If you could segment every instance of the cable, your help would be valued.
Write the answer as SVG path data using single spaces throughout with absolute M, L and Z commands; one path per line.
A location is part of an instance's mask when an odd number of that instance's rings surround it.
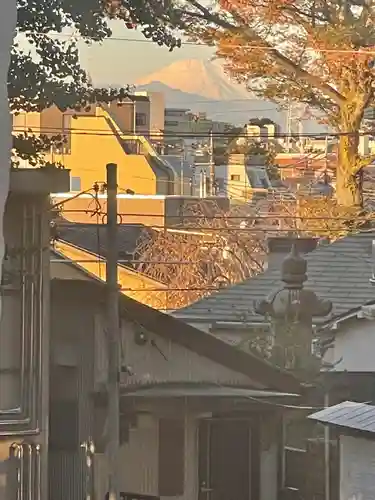
M 49 210 L 52 210 L 61 206 L 68 202 L 78 198 L 84 194 L 90 194 L 90 192 L 94 189 L 92 188 L 89 189 L 84 191 L 82 191 L 68 198 L 56 203 L 49 208 Z
M 364 56 L 371 55 L 375 55 L 375 50 L 365 50 L 361 48 L 356 50 L 354 49 L 324 49 L 314 48 L 305 48 L 304 51 L 317 53 L 352 54 Z M 220 47 L 237 48 L 251 49 L 260 50 L 268 52 L 272 52 L 278 47 L 270 47 L 261 45 L 227 44 L 220 44 Z M 103 41 L 117 41 L 137 43 L 152 43 L 155 47 L 156 43 L 152 40 L 146 39 L 137 39 L 125 37 L 108 37 Z M 50 33 L 50 34 L 30 32 L 30 34 L 34 34 L 45 35 L 51 38 L 54 37 L 60 37 L 85 39 L 87 38 L 79 34 L 75 35 L 60 33 Z M 198 46 L 210 48 L 211 46 L 202 42 L 197 42 L 187 41 L 182 43 L 182 48 L 184 45 L 193 46 Z
M 161 139 L 166 138 L 208 138 L 212 136 L 215 138 L 229 138 L 234 139 L 245 138 L 250 140 L 259 139 L 265 139 L 272 140 L 280 138 L 316 138 L 320 137 L 324 138 L 329 137 L 365 137 L 375 135 L 375 130 L 369 131 L 328 132 L 310 133 L 276 133 L 272 136 L 262 134 L 254 136 L 244 133 L 240 134 L 227 132 L 213 132 L 211 135 L 210 132 L 197 132 L 177 133 L 164 131 Z M 109 136 L 116 136 L 124 140 L 135 141 L 140 137 L 153 139 L 155 140 L 156 136 L 155 132 L 137 132 L 119 133 L 108 130 L 83 129 L 44 127 L 45 128 L 37 127 L 30 128 L 26 127 L 14 127 L 13 131 L 17 132 L 32 133 L 41 133 L 42 136 L 44 131 L 56 132 L 57 135 L 65 135 L 68 131 L 70 135 Z M 283 153 L 286 154 L 300 154 L 298 153 Z M 86 116 L 81 116 L 78 118 L 83 118 Z
M 339 221 L 346 222 L 353 219 L 356 222 L 368 222 L 374 218 L 370 217 L 356 216 L 355 214 L 345 217 L 332 215 L 331 217 L 327 216 L 318 216 L 288 215 L 281 213 L 273 214 L 252 215 L 220 217 L 222 216 L 211 216 L 189 215 L 173 216 L 174 218 L 189 219 L 202 219 L 208 222 L 211 220 L 220 220 L 224 221 L 233 219 L 243 221 L 249 220 L 252 221 L 257 221 L 279 219 L 293 220 L 297 219 L 301 219 L 305 221 Z M 186 229 L 197 229 L 204 230 L 208 232 L 213 231 L 244 232 L 255 232 L 263 231 L 263 228 L 241 228 L 233 226 L 222 227 L 202 226 L 192 226 L 188 225 L 184 226 L 179 226 L 168 229 L 181 229 L 182 227 Z M 118 216 L 129 217 L 140 217 L 164 218 L 166 215 L 160 214 L 119 213 Z M 87 210 L 72 209 L 65 212 L 69 213 L 87 213 Z M 148 225 L 152 229 L 167 229 L 164 225 L 152 225 Z M 133 225 L 136 223 L 124 223 L 124 225 Z M 367 229 L 363 229 L 362 232 L 372 232 Z M 69 221 L 67 222 L 71 224 L 81 224 Z M 99 215 L 106 215 L 102 211 Z M 264 230 L 274 232 L 267 228 Z M 337 230 L 342 232 L 343 228 Z M 99 226 L 104 225 L 99 223 Z M 375 214 L 372 216 L 375 218 Z

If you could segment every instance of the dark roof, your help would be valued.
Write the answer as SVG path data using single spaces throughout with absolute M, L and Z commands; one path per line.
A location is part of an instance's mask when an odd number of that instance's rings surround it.
M 371 433 L 375 433 L 375 406 L 363 403 L 359 403 L 350 401 L 346 401 L 336 405 L 325 409 L 311 415 L 308 418 L 327 425 L 331 425 L 350 430 Z
M 119 308 L 121 316 L 140 325 L 147 330 L 161 337 L 176 343 L 200 355 L 237 372 L 245 375 L 255 382 L 259 382 L 269 388 L 286 392 L 301 393 L 301 382 L 293 375 L 277 367 L 257 356 L 233 347 L 212 335 L 201 331 L 169 315 L 152 308 L 135 300 L 119 292 Z M 105 293 L 106 287 L 105 283 L 89 274 L 69 260 L 68 264 L 90 276 L 92 280 L 52 280 L 52 290 L 57 288 L 61 293 L 71 295 L 73 285 L 74 291 L 78 296 L 86 295 L 105 304 Z
M 128 98 L 132 101 L 150 101 L 150 97 L 147 95 L 129 95 Z
M 308 267 L 307 273 L 309 278 L 305 286 L 316 292 L 321 298 L 331 300 L 333 304 L 332 319 L 340 316 L 369 302 L 373 302 L 375 297 L 375 290 L 369 281 L 372 275 L 372 241 L 375 237 L 375 231 L 360 233 L 340 239 L 333 243 L 320 246 L 315 250 L 306 256 Z M 264 318 L 254 312 L 254 302 L 264 298 L 282 284 L 280 280 L 280 268 L 268 270 L 243 282 L 221 290 L 186 307 L 174 312 L 174 316 L 182 318 L 187 321 L 213 322 L 218 321 L 243 322 L 263 322 Z
M 141 397 L 145 398 L 162 397 L 167 398 L 186 397 L 209 398 L 211 397 L 245 399 L 252 401 L 262 398 L 293 398 L 301 396 L 297 394 L 265 390 L 252 389 L 240 387 L 236 387 L 202 383 L 193 383 L 179 382 L 177 383 L 169 383 L 159 384 L 152 386 L 144 387 L 134 390 L 134 388 L 128 389 L 124 392 L 124 397 Z
M 106 224 L 74 223 L 66 221 L 58 222 L 58 239 L 74 245 L 92 253 L 96 254 L 104 258 L 106 257 L 107 247 Z M 135 251 L 141 235 L 146 235 L 147 230 L 151 236 L 152 230 L 141 224 L 120 224 L 118 227 L 118 242 L 119 252 L 118 256 L 119 260 L 131 259 Z

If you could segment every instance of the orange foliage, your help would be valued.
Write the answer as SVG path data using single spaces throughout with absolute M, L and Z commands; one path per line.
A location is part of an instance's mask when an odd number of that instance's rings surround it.
M 347 206 L 361 204 L 361 190 L 358 172 L 366 163 L 359 155 L 359 132 L 365 108 L 375 104 L 375 71 L 370 63 L 375 59 L 375 0 L 369 0 L 361 9 L 357 0 L 338 2 L 331 0 L 218 0 L 220 10 L 205 9 L 195 0 L 190 1 L 198 13 L 196 23 L 191 12 L 187 32 L 216 47 L 216 55 L 223 61 L 226 71 L 260 97 L 270 99 L 285 107 L 291 100 L 307 104 L 311 111 L 316 110 L 316 119 L 323 120 L 335 129 L 348 135 L 340 138 L 337 174 L 337 192 L 340 203 Z

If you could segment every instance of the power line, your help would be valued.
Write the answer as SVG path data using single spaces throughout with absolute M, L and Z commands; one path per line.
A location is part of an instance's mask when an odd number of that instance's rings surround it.
M 352 49 L 324 49 L 310 48 L 306 47 L 303 52 L 343 54 L 353 54 L 361 56 L 375 55 L 375 50 L 364 50 L 367 48 L 360 48 L 356 50 Z M 268 52 L 272 52 L 278 47 L 272 47 L 261 45 L 254 45 L 250 43 L 248 45 L 244 44 L 233 44 L 229 43 L 227 44 L 220 44 L 220 47 L 237 48 L 260 50 Z M 132 43 L 147 43 L 157 45 L 153 40 L 145 39 L 136 39 L 128 37 L 108 37 L 102 41 L 116 41 Z M 60 37 L 72 39 L 88 39 L 80 34 L 50 33 L 47 34 L 43 33 L 31 32 L 30 34 L 44 35 L 51 38 L 56 37 Z M 181 43 L 183 48 L 184 45 L 193 46 L 197 46 L 209 48 L 214 48 L 211 46 L 202 42 L 185 41 Z
M 216 215 L 210 216 L 197 214 L 187 215 L 182 214 L 172 215 L 167 217 L 173 218 L 207 220 L 207 221 L 214 220 L 219 220 L 223 221 L 232 220 L 266 220 L 275 218 L 292 219 L 292 220 L 301 218 L 305 220 L 338 221 L 348 221 L 349 216 L 345 217 L 332 215 L 331 217 L 327 216 L 313 216 L 291 215 L 285 215 L 281 213 L 273 213 L 275 214 L 249 215 L 242 215 L 224 216 Z M 119 212 L 118 215 L 132 217 L 142 217 L 165 218 L 166 214 L 150 213 L 143 214 L 135 213 L 123 213 Z M 352 215 L 356 222 L 365 222 L 370 219 L 367 217 Z M 67 212 L 75 212 L 87 213 L 87 211 L 82 209 L 72 209 Z M 229 230 L 237 230 L 242 231 L 241 228 L 228 227 L 222 229 Z M 207 229 L 215 229 L 208 226 L 207 226 Z M 105 215 L 105 211 L 101 213 Z M 375 220 L 375 213 L 374 218 Z
M 184 225 L 177 225 L 170 229 L 187 231 L 183 236 L 188 236 L 188 231 L 204 231 L 207 237 L 211 233 L 250 233 L 254 235 L 262 233 L 269 233 L 270 235 L 279 233 L 284 234 L 305 234 L 311 232 L 316 232 L 319 228 L 322 233 L 328 232 L 331 233 L 341 233 L 346 229 L 343 227 L 332 227 L 314 228 L 310 227 L 302 228 L 281 228 L 272 226 L 262 227 L 257 226 L 240 228 L 241 227 L 216 227 L 201 225 Z M 371 229 L 350 228 L 350 224 L 348 223 L 347 231 L 353 230 L 354 234 L 370 232 L 375 232 L 375 227 Z M 165 231 L 167 226 L 161 225 L 150 224 L 147 226 L 151 229 L 157 230 L 159 229 Z M 301 220 L 302 222 L 306 219 L 302 216 L 296 216 L 291 218 L 294 220 Z M 318 219 L 323 222 L 334 221 L 338 219 L 333 217 L 329 219 Z M 360 222 L 354 215 L 352 219 L 352 224 Z M 283 217 L 276 217 L 274 218 L 276 223 L 278 219 L 283 219 Z M 117 214 L 121 217 L 129 216 L 126 214 Z M 368 222 L 373 219 L 364 219 L 363 222 Z M 348 219 L 343 219 L 342 223 L 348 221 Z M 120 223 L 126 225 L 122 220 Z M 74 224 L 81 224 L 79 223 L 70 222 Z M 310 218 L 305 220 L 314 220 Z
M 30 134 L 34 132 L 43 135 L 43 131 L 54 132 L 58 135 L 65 135 L 68 131 L 70 135 L 113 136 L 116 136 L 125 140 L 137 140 L 138 137 L 150 138 L 157 142 L 162 142 L 162 138 L 189 138 L 193 139 L 198 138 L 209 138 L 209 132 L 180 132 L 164 131 L 160 138 L 157 133 L 151 131 L 133 132 L 128 132 L 118 133 L 104 130 L 91 130 L 68 128 L 59 129 L 61 128 L 45 127 L 41 128 L 37 127 L 30 128 L 26 127 L 16 127 L 12 128 L 14 132 L 22 132 L 26 134 Z M 213 138 L 230 138 L 234 139 L 245 138 L 250 140 L 261 139 L 266 139 L 270 140 L 280 138 L 286 138 L 291 137 L 298 138 L 309 137 L 307 138 L 330 137 L 363 137 L 375 135 L 375 130 L 369 131 L 358 131 L 338 132 L 300 133 L 285 133 L 279 132 L 272 135 L 261 134 L 254 136 L 244 133 L 236 134 L 228 132 L 213 132 Z M 292 153 L 284 153 L 287 154 L 294 154 Z

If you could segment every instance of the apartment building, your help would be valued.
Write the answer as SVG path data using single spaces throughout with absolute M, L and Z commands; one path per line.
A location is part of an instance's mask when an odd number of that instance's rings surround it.
M 149 102 L 148 97 L 137 96 L 136 101 L 126 100 L 124 104 L 119 106 L 116 104 L 91 107 L 84 111 L 77 112 L 73 110 L 62 112 L 55 106 L 38 113 L 22 113 L 14 117 L 13 131 L 20 133 L 31 130 L 36 135 L 40 133 L 49 136 L 60 134 L 65 137 L 65 143 L 62 148 L 52 148 L 46 154 L 48 161 L 59 163 L 71 171 L 71 191 L 77 192 L 91 188 L 95 182 L 105 181 L 105 167 L 107 163 L 117 163 L 119 175 L 119 189 L 125 192 L 130 191 L 141 195 L 174 194 L 176 181 L 173 167 L 160 157 L 148 140 L 150 123 Z

